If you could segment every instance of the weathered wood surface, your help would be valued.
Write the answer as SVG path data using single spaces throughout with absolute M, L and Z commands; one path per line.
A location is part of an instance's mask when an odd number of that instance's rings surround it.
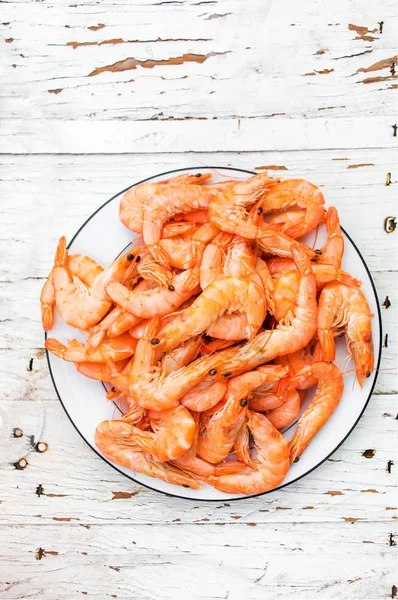
M 70 3 L 65 0 L 61 2 L 3 2 L 1 12 L 5 77 L 8 83 L 0 90 L 3 118 L 36 120 L 49 119 L 95 120 L 140 120 L 211 119 L 273 117 L 312 118 L 387 115 L 395 115 L 394 93 L 395 78 L 390 69 L 395 56 L 396 6 L 394 0 L 385 0 L 382 4 L 344 0 L 290 3 L 283 6 L 273 0 L 214 0 L 204 3 L 197 0 L 183 1 L 119 1 Z
M 270 0 L 246 3 L 236 0 L 182 1 L 30 2 L 0 2 L 2 85 L 0 89 L 1 232 L 0 237 L 0 369 L 22 375 L 35 386 L 44 402 L 46 419 L 42 439 L 49 444 L 47 453 L 30 453 L 26 469 L 0 468 L 0 597 L 10 600 L 72 600 L 76 598 L 154 600 L 195 598 L 207 600 L 352 599 L 380 600 L 397 596 L 396 552 L 397 416 L 397 232 L 384 232 L 385 217 L 397 215 L 396 92 L 396 4 L 390 0 L 378 3 L 338 0 L 332 3 L 307 1 L 286 6 Z M 53 257 L 56 240 L 64 233 L 69 239 L 88 216 L 108 198 L 137 180 L 175 168 L 210 165 L 269 170 L 285 177 L 305 177 L 321 185 L 329 205 L 335 205 L 370 268 L 382 307 L 384 345 L 381 371 L 374 394 L 356 429 L 330 459 L 303 480 L 263 497 L 238 502 L 214 503 L 191 502 L 159 495 L 121 476 L 89 449 L 67 419 L 50 382 L 42 342 L 38 296 Z

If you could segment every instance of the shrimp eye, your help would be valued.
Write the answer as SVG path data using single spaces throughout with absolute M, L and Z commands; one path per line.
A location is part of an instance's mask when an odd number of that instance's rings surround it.
M 113 393 L 116 392 L 116 388 L 114 387 L 112 387 L 111 390 Z
M 134 255 L 132 254 L 128 254 L 127 256 L 127 260 L 130 261 L 132 261 L 134 259 Z
M 139 256 L 137 256 L 136 261 L 138 264 L 141 260 L 141 257 Z
M 202 177 L 202 174 L 201 173 L 197 173 L 195 176 L 195 177 L 199 177 L 197 178 Z
M 224 373 L 224 377 L 229 377 L 232 373 L 229 371 L 228 371 Z
M 318 249 L 317 248 L 314 252 L 316 253 L 314 254 L 321 255 L 322 255 L 322 250 Z
M 247 398 L 243 398 L 240 402 L 240 405 L 243 407 L 247 406 L 248 402 L 248 399 Z
M 259 215 L 263 213 L 263 209 L 262 207 L 258 207 L 257 210 L 257 214 L 259 214 Z
M 371 375 L 371 372 L 369 371 L 366 372 L 366 376 L 368 379 Z
M 209 370 L 209 375 L 213 376 L 216 375 L 217 371 L 215 368 L 213 368 Z
M 150 342 L 152 345 L 156 345 L 160 343 L 160 342 L 159 338 L 154 338 L 150 340 Z
M 168 290 L 173 292 L 174 290 L 175 292 L 175 287 L 172 285 L 168 285 Z

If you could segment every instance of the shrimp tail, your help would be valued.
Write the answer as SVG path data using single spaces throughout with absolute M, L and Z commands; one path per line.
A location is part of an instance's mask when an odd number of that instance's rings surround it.
M 68 252 L 66 248 L 66 240 L 65 236 L 62 236 L 59 240 L 55 256 L 54 262 L 54 266 L 58 266 L 63 267 L 67 265 Z
M 337 275 L 336 280 L 341 283 L 350 287 L 359 287 L 363 284 L 362 283 L 361 281 L 353 277 L 344 271 L 341 270 L 337 270 Z
M 53 305 L 49 305 L 43 304 L 41 308 L 41 317 L 44 331 L 47 332 L 53 327 L 54 321 Z
M 60 358 L 64 358 L 64 354 L 67 349 L 67 347 L 57 340 L 53 338 L 47 338 L 45 342 L 45 345 L 46 349 L 56 356 Z

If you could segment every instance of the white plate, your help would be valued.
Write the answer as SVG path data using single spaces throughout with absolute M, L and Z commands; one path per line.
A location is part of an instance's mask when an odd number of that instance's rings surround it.
M 381 315 L 375 288 L 369 271 L 359 251 L 349 236 L 344 231 L 345 249 L 342 268 L 363 282 L 362 288 L 367 298 L 374 316 L 372 325 L 375 354 L 375 370 L 360 389 L 358 383 L 354 384 L 354 372 L 345 375 L 345 390 L 339 405 L 327 423 L 315 437 L 298 462 L 292 465 L 280 488 L 300 479 L 324 462 L 343 442 L 357 424 L 371 396 L 376 380 L 381 356 Z M 174 496 L 198 500 L 229 500 L 247 497 L 222 493 L 204 484 L 201 490 L 194 490 L 167 483 L 135 472 L 112 463 L 103 457 L 94 444 L 94 435 L 97 424 L 106 419 L 116 418 L 120 413 L 113 403 L 106 400 L 104 387 L 101 383 L 87 378 L 77 372 L 75 366 L 47 353 L 50 372 L 56 392 L 69 418 L 79 433 L 92 449 L 113 467 L 131 479 L 149 488 Z M 72 252 L 88 254 L 105 267 L 131 243 L 132 233 L 121 224 L 118 214 L 120 197 L 125 190 L 112 198 L 91 215 L 74 236 L 68 247 Z M 239 169 L 210 167 L 199 170 L 213 173 L 213 182 L 225 178 L 238 178 L 245 179 L 255 173 Z M 58 316 L 50 335 L 63 342 L 72 337 L 83 337 L 72 328 L 64 324 Z M 351 363 L 347 364 L 347 349 L 342 338 L 337 344 L 336 363 L 344 372 L 352 367 Z M 166 172 L 146 180 L 157 181 L 186 171 L 198 171 L 197 167 Z M 324 225 L 318 232 L 317 248 L 323 244 L 325 237 Z M 287 440 L 291 440 L 296 427 L 294 423 L 284 434 Z M 303 409 L 307 406 L 312 394 L 307 394 Z M 310 244 L 314 238 L 310 235 L 305 241 Z

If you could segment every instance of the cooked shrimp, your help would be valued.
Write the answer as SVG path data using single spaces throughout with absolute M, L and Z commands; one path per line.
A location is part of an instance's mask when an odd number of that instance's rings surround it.
M 340 268 L 344 251 L 344 239 L 341 231 L 338 213 L 335 207 L 329 207 L 327 212 L 326 223 L 328 238 L 321 250 L 322 254 L 316 256 L 315 258 L 316 262 L 331 265 L 338 269 Z
M 370 376 L 374 368 L 374 352 L 372 340 L 371 322 L 372 316 L 368 303 L 363 293 L 360 289 L 335 283 L 326 285 L 322 291 L 319 300 L 319 308 L 317 324 L 318 337 L 321 347 L 323 360 L 332 361 L 335 357 L 335 349 L 334 336 L 340 329 L 345 332 L 348 350 L 354 359 L 357 379 L 361 387 L 365 378 Z
M 211 464 L 197 456 L 197 446 L 199 438 L 199 427 L 200 417 L 199 413 L 194 412 L 192 416 L 196 424 L 194 440 L 191 446 L 184 455 L 172 462 L 174 464 L 185 471 L 188 471 L 202 477 L 218 476 L 239 471 L 245 468 L 244 464 L 237 461 L 230 461 L 221 463 L 217 465 Z
M 253 463 L 250 451 L 249 440 L 249 431 L 247 423 L 247 416 L 241 426 L 237 434 L 234 442 L 233 449 L 234 453 L 240 461 L 246 465 L 251 467 Z
M 225 277 L 215 281 L 207 287 L 193 303 L 190 307 L 178 314 L 175 319 L 161 330 L 159 336 L 161 340 L 163 351 L 169 351 L 184 341 L 205 331 L 212 326 L 220 316 L 227 312 L 237 311 L 246 314 L 247 320 L 247 325 L 245 337 L 252 338 L 261 326 L 265 316 L 266 308 L 262 289 L 253 281 L 229 277 Z
M 143 318 L 150 318 L 154 316 L 163 316 L 174 311 L 184 302 L 199 291 L 198 279 L 193 270 L 188 270 L 173 276 L 172 283 L 168 288 L 159 287 L 153 290 L 139 292 L 131 291 L 119 283 L 110 283 L 107 287 L 107 292 L 114 302 L 133 314 Z
M 137 342 L 128 334 L 124 334 L 116 338 L 110 339 L 106 339 L 97 347 L 93 348 L 85 344 L 80 343 L 76 340 L 72 340 L 67 346 L 52 338 L 47 338 L 45 342 L 45 348 L 58 357 L 69 362 L 85 362 L 104 363 L 110 358 L 116 361 L 131 357 L 134 353 Z
M 284 355 L 276 358 L 275 363 L 288 367 L 291 376 L 295 376 L 299 372 L 306 366 L 308 366 L 314 362 L 319 362 L 321 355 L 321 351 L 319 341 L 315 344 L 311 341 L 309 345 L 293 353 Z M 305 390 L 317 384 L 317 378 L 312 377 L 296 386 L 298 390 Z
M 292 423 L 296 418 L 300 410 L 301 400 L 299 392 L 295 389 L 290 389 L 287 393 L 281 406 L 267 412 L 266 417 L 277 429 L 283 429 Z
M 274 381 L 288 370 L 275 365 L 268 365 L 264 368 L 249 372 L 229 380 L 223 406 L 212 415 L 200 437 L 198 447 L 198 455 L 209 462 L 214 463 L 220 462 L 228 455 L 234 444 L 237 434 L 243 424 L 247 412 L 248 398 L 251 391 L 268 381 Z
M 218 404 L 224 396 L 227 390 L 227 383 L 224 381 L 218 381 L 214 382 L 214 377 L 206 377 L 204 380 L 195 386 L 186 394 L 180 400 L 182 405 L 191 410 L 200 413 L 209 410 Z
M 343 377 L 340 371 L 336 365 L 325 362 L 317 362 L 305 368 L 293 378 L 289 381 L 292 387 L 309 377 L 315 377 L 319 380 L 316 394 L 308 407 L 300 417 L 294 436 L 290 443 L 290 459 L 292 463 L 299 456 L 300 456 L 315 435 L 323 426 L 337 407 L 343 393 L 344 385 Z
M 337 281 L 346 285 L 359 287 L 362 282 L 347 273 L 330 264 L 323 264 L 315 262 L 312 265 L 317 285 L 317 290 L 321 291 L 326 284 L 333 281 Z M 279 258 L 272 258 L 267 261 L 267 265 L 272 278 L 277 279 L 295 269 L 294 261 L 288 258 Z
M 217 477 L 210 477 L 206 479 L 213 486 L 226 493 L 245 494 L 259 494 L 273 489 L 283 481 L 289 469 L 289 450 L 287 442 L 276 428 L 260 413 L 251 412 L 248 422 L 248 426 L 253 436 L 257 451 L 257 455 L 253 462 L 254 467 L 248 472 L 239 473 Z
M 130 374 L 129 393 L 138 404 L 150 410 L 165 410 L 177 406 L 180 399 L 192 388 L 200 382 L 212 371 L 211 375 L 216 374 L 219 363 L 217 355 L 207 356 L 197 359 L 187 366 L 181 368 L 166 376 L 162 375 L 161 370 L 156 364 L 159 356 L 159 348 L 157 335 L 159 330 L 159 319 L 154 318 L 148 324 L 146 333 L 138 342 Z
M 168 254 L 171 267 L 185 270 L 194 268 L 196 264 L 195 248 L 192 242 L 193 231 L 190 231 L 182 235 L 179 235 L 175 237 L 166 239 L 162 238 L 159 242 L 160 245 Z
M 68 265 L 72 275 L 77 276 L 86 286 L 91 287 L 97 276 L 101 274 L 104 269 L 94 260 L 87 256 L 78 254 L 68 256 Z M 48 331 L 52 328 L 54 320 L 54 315 L 53 311 L 55 306 L 55 291 L 53 283 L 52 270 L 44 285 L 40 296 L 42 320 L 44 330 Z
M 123 438 L 119 441 L 114 438 L 113 431 L 109 436 L 109 422 L 105 421 L 97 426 L 95 434 L 95 443 L 105 458 L 111 461 L 140 473 L 153 477 L 158 478 L 164 481 L 178 485 L 188 486 L 194 489 L 200 489 L 200 485 L 194 477 L 172 465 L 162 463 L 153 458 L 147 453 L 143 453 L 132 447 L 124 443 Z
M 296 238 L 303 235 L 315 229 L 323 217 L 325 200 L 323 194 L 317 186 L 305 180 L 297 179 L 292 179 L 279 182 L 268 191 L 261 199 L 260 206 L 263 210 L 263 214 L 267 214 L 296 206 L 303 208 L 302 221 L 284 229 L 284 233 L 292 238 Z
M 256 175 L 244 181 L 236 182 L 233 186 L 229 186 L 224 190 L 215 195 L 208 207 L 210 219 L 223 231 L 241 236 L 250 239 L 258 239 L 265 227 L 258 227 L 251 221 L 247 219 L 248 215 L 246 208 L 252 205 L 263 196 L 266 191 L 276 184 L 276 180 L 270 179 L 267 172 Z
M 117 320 L 125 311 L 119 307 L 115 307 L 97 324 L 88 330 L 87 331 L 89 334 L 87 340 L 87 344 L 93 348 L 97 347 L 104 339 L 106 337 L 108 328 L 110 328 L 115 320 Z
M 165 354 L 161 361 L 162 374 L 166 376 L 175 371 L 185 366 L 194 360 L 195 360 L 199 353 L 201 341 L 199 335 L 195 338 L 192 338 L 183 345 Z
M 202 175 L 201 174 L 195 175 L 184 174 L 179 176 L 158 182 L 149 182 L 133 186 L 124 194 L 121 200 L 119 210 L 120 221 L 128 228 L 137 233 L 142 233 L 144 206 L 145 202 L 158 190 L 162 187 L 166 187 L 170 186 L 195 184 L 195 188 L 199 184 L 209 179 L 212 176 L 208 174 Z
M 173 276 L 172 272 L 164 268 L 161 263 L 153 258 L 150 253 L 145 253 L 141 258 L 141 260 L 137 266 L 137 270 L 140 276 L 146 280 L 151 281 L 161 286 L 166 286 L 170 285 Z
M 233 241 L 234 236 L 230 233 L 220 232 L 206 247 L 204 251 L 200 265 L 200 284 L 203 291 L 204 289 L 215 280 L 226 274 L 224 270 L 224 265 L 229 244 Z
M 278 321 L 283 320 L 288 323 L 292 316 L 296 302 L 299 280 L 299 275 L 297 271 L 294 267 L 294 263 L 288 259 L 271 259 L 268 263 L 270 266 L 270 271 L 275 277 L 274 281 L 273 298 L 275 305 L 274 317 Z M 313 270 L 315 277 L 317 286 L 317 290 L 322 290 L 326 283 L 334 281 L 338 281 L 350 286 L 358 286 L 362 283 L 348 274 L 330 265 L 322 264 L 313 264 Z
M 256 367 L 284 354 L 290 354 L 301 348 L 305 347 L 312 339 L 316 331 L 317 319 L 316 284 L 310 261 L 306 253 L 299 244 L 295 244 L 291 247 L 297 269 L 300 275 L 300 280 L 296 306 L 294 312 L 294 316 L 289 326 L 279 324 L 274 330 L 266 330 L 256 336 L 253 340 L 242 345 L 238 349 L 230 348 L 219 352 L 212 360 L 222 361 L 223 371 L 233 376 Z
M 68 255 L 65 238 L 61 237 L 57 249 L 52 276 L 55 294 L 56 307 L 62 319 L 68 324 L 83 330 L 90 328 L 103 318 L 113 303 L 104 289 L 110 281 L 123 280 L 132 268 L 135 268 L 135 264 L 131 265 L 126 255 L 120 257 L 105 270 L 96 277 L 90 289 L 80 279 L 72 275 L 68 265 Z
M 179 213 L 189 212 L 196 209 L 206 209 L 217 192 L 212 190 L 211 186 L 204 186 L 191 184 L 171 183 L 157 182 L 159 183 L 145 183 L 133 188 L 135 195 L 139 197 L 139 209 L 134 203 L 133 218 L 131 220 L 131 204 L 127 213 L 128 219 L 121 203 L 120 217 L 123 223 L 130 228 L 137 230 L 142 223 L 142 234 L 144 241 L 153 257 L 161 262 L 167 268 L 169 259 L 167 254 L 159 244 L 163 227 L 167 220 Z M 202 181 L 211 176 L 201 176 Z
M 290 231 L 291 233 L 292 229 L 297 226 L 301 226 L 305 217 L 305 210 L 291 210 L 279 214 L 274 216 L 265 222 L 270 226 L 278 226 L 283 233 Z M 298 236 L 294 236 L 289 233 L 290 237 L 300 237 Z M 320 222 L 321 222 L 326 218 L 323 216 Z

